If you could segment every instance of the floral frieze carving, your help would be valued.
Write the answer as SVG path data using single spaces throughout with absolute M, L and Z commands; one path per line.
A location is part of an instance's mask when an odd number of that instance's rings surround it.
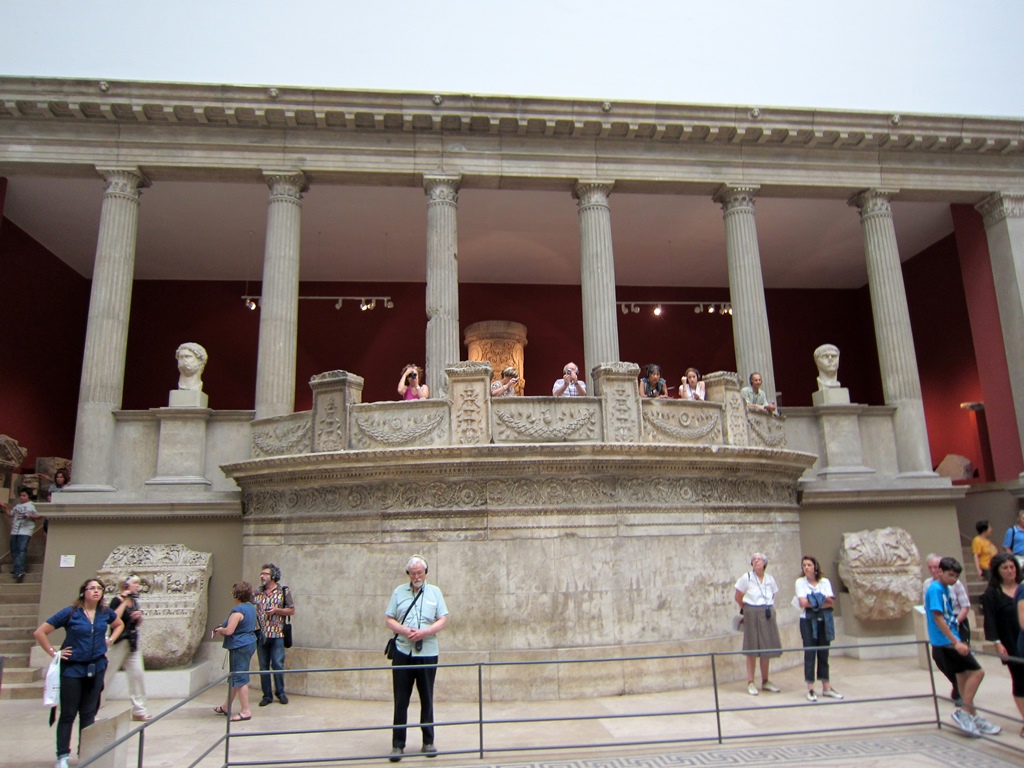
M 312 449 L 312 426 L 309 412 L 302 412 L 282 418 L 254 425 L 252 433 L 252 450 L 254 458 L 309 453 Z
M 496 441 L 560 442 L 570 440 L 598 440 L 599 411 L 597 403 L 580 404 L 578 400 L 568 399 L 552 400 L 547 398 L 529 399 L 512 398 L 505 401 L 495 399 L 491 404 Z
M 662 402 L 655 400 L 642 403 L 642 414 L 645 427 L 645 441 L 689 444 L 722 443 L 722 406 L 681 402 Z
M 413 445 L 420 446 L 442 444 L 446 444 L 445 413 L 437 409 L 424 413 L 410 413 L 393 409 L 383 412 L 362 413 L 357 410 L 353 418 L 354 425 L 353 442 L 355 449 L 369 449 L 383 447 L 401 447 Z
M 749 428 L 748 433 L 750 445 L 754 447 L 779 448 L 786 446 L 786 434 L 784 420 L 780 417 L 771 414 L 754 411 L 748 411 L 747 415 Z

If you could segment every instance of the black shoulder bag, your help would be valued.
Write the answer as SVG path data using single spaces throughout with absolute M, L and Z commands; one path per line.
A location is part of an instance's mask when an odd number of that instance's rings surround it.
M 384 652 L 386 657 L 391 660 L 395 659 L 396 647 L 396 642 L 398 637 L 398 633 L 395 633 L 392 638 L 387 641 Z M 417 593 L 414 599 L 404 614 L 400 623 L 403 624 L 405 620 L 408 616 L 416 602 L 422 594 L 426 585 L 423 586 Z
M 291 648 L 293 643 L 292 636 L 292 627 L 290 621 L 291 617 L 286 615 L 284 619 L 283 630 L 283 644 L 286 649 Z M 287 607 L 287 586 L 282 585 L 283 607 Z

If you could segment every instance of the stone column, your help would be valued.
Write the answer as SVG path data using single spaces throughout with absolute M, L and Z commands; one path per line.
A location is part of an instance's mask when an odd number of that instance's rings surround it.
M 459 339 L 457 203 L 461 176 L 425 176 L 424 187 L 428 200 L 427 214 L 426 339 L 425 373 L 431 397 L 447 396 L 448 382 L 445 369 L 461 360 Z
M 1016 413 L 1016 422 L 1019 438 L 1024 451 L 1024 337 L 1024 194 L 995 193 L 976 206 L 984 220 L 990 259 L 994 280 L 1012 396 Z M 1024 472 L 1020 476 L 1024 481 Z
M 712 199 L 722 205 L 725 228 L 727 260 L 737 370 L 744 386 L 752 372 L 761 372 L 763 389 L 769 402 L 776 402 L 773 361 L 755 219 L 754 197 L 760 187 L 723 185 Z
M 859 210 L 864 240 L 871 303 L 885 403 L 897 407 L 894 419 L 899 474 L 933 476 L 920 382 L 905 290 L 890 203 L 894 190 L 869 189 L 854 195 L 848 202 Z
M 301 194 L 309 188 L 304 175 L 301 171 L 264 172 L 264 177 L 270 189 L 260 305 L 260 323 L 255 402 L 255 419 L 261 419 L 291 414 L 294 409 L 300 250 Z
M 113 412 L 121 407 L 137 232 L 140 188 L 148 186 L 148 180 L 135 168 L 97 169 L 106 180 L 92 282 L 79 396 L 73 461 L 75 470 L 72 490 L 112 491 L 110 459 L 114 438 Z
M 584 380 L 591 381 L 595 367 L 619 361 L 616 307 L 616 287 L 610 211 L 608 200 L 614 183 L 597 181 L 578 181 L 573 192 L 578 204 L 581 256 L 581 284 L 584 339 Z M 601 395 L 600 384 L 595 378 L 591 395 Z

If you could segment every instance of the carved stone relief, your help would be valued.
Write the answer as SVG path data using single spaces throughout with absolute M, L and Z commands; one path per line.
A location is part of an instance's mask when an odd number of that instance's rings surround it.
M 21 466 L 27 454 L 27 449 L 20 446 L 16 440 L 6 435 L 0 435 L 0 476 Z
M 910 612 L 921 599 L 922 583 L 920 575 L 921 559 L 917 548 L 908 532 L 900 528 L 889 528 L 843 533 L 843 543 L 840 549 L 839 575 L 850 594 L 856 617 L 861 621 L 898 619 Z
M 753 447 L 778 448 L 784 448 L 787 442 L 784 418 L 771 414 L 750 409 L 746 409 L 749 445 Z
M 469 361 L 480 362 L 489 362 L 493 372 L 497 373 L 510 366 L 515 368 L 519 374 L 519 381 L 515 387 L 516 396 L 524 395 L 526 380 L 524 347 L 527 343 L 527 327 L 517 322 L 494 320 L 474 323 L 465 329 L 464 342 L 467 347 L 467 356 Z
M 580 403 L 578 398 L 536 398 L 523 399 L 516 398 L 509 400 L 496 399 L 490 403 L 493 422 L 493 432 L 496 442 L 558 442 L 576 440 L 600 440 L 600 408 L 597 402 Z
M 254 423 L 252 431 L 252 451 L 254 459 L 275 456 L 308 453 L 312 450 L 312 433 L 311 414 L 307 411 Z
M 97 574 L 107 585 L 108 597 L 116 593 L 118 583 L 129 575 L 138 575 L 143 585 L 139 599 L 144 616 L 144 621 L 140 633 L 145 663 L 151 670 L 184 666 L 190 663 L 203 638 L 208 612 L 208 586 L 212 571 L 212 553 L 195 551 L 181 544 L 159 544 L 146 546 L 119 546 L 109 554 Z
M 443 445 L 448 445 L 447 406 L 442 402 L 425 400 L 407 403 L 368 403 L 354 406 L 351 411 L 352 427 L 352 448 L 357 449 L 366 449 Z
M 722 443 L 722 423 L 723 409 L 721 405 L 686 401 L 658 400 L 641 401 L 641 409 L 644 425 L 644 438 L 645 442 L 685 444 L 703 444 Z

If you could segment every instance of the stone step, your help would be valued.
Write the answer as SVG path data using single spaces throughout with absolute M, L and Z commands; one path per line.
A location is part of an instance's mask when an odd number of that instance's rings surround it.
M 8 684 L 5 670 L 5 677 L 0 694 L 0 700 L 21 700 L 38 699 L 41 705 L 42 700 L 44 684 L 42 680 L 29 683 L 14 683 Z
M 38 682 L 44 679 L 46 670 L 42 668 L 34 668 L 26 666 L 8 666 L 9 661 L 5 658 L 3 680 L 3 687 L 6 688 L 8 684 L 26 684 Z
M 10 667 L 14 669 L 21 668 L 28 668 L 30 657 L 28 649 L 23 647 L 20 652 L 10 653 L 6 652 L 0 653 L 3 657 L 5 670 L 4 675 L 5 681 L 7 676 L 7 668 Z
M 32 592 L 18 592 L 5 590 L 2 594 L 2 602 L 8 606 L 21 605 L 30 605 L 37 610 L 40 598 L 37 588 L 34 595 Z
M 34 606 L 28 606 L 20 605 L 15 607 L 23 609 L 21 614 L 6 615 L 0 611 L 0 624 L 4 629 L 19 630 L 27 630 L 31 633 L 38 625 L 36 610 Z
M 28 569 L 23 580 L 20 584 L 22 586 L 36 585 L 41 587 L 42 581 L 42 567 L 36 570 Z M 18 585 L 11 572 L 0 573 L 0 591 L 9 585 Z
M 36 625 L 31 622 L 27 622 L 14 626 L 7 624 L 0 628 L 0 642 L 5 641 L 15 641 L 34 642 L 33 632 Z
M 0 655 L 9 656 L 15 653 L 25 653 L 25 648 L 31 646 L 35 641 L 32 633 L 23 632 L 21 636 L 12 638 L 0 639 Z
M 38 602 L 34 604 L 28 603 L 16 603 L 8 604 L 0 601 L 0 624 L 7 626 L 11 625 L 9 618 L 30 616 L 34 620 L 38 615 Z

